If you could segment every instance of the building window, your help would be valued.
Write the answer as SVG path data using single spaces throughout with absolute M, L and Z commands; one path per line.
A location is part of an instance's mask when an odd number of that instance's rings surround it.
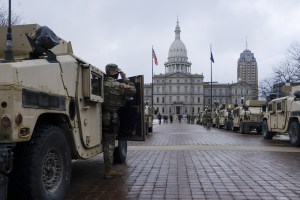
M 200 103 L 200 97 L 198 97 L 198 103 Z
M 216 95 L 216 91 L 218 90 L 214 89 L 213 90 L 213 95 Z
M 191 87 L 191 92 L 194 93 L 194 86 Z
M 157 93 L 159 93 L 159 87 L 155 88 L 157 89 Z
M 177 93 L 181 92 L 180 91 L 180 86 L 177 86 Z
M 159 83 L 159 80 L 157 80 L 157 83 Z
M 219 95 L 223 95 L 223 90 L 221 89 L 219 89 Z
M 157 103 L 159 103 L 159 97 L 157 97 Z
M 180 96 L 177 96 L 177 102 L 180 102 Z
M 164 107 L 162 107 L 162 113 L 164 113 Z
M 185 97 L 185 103 L 189 102 L 188 101 L 188 97 L 186 95 Z
M 162 103 L 166 103 L 164 101 L 164 97 L 162 97 Z
M 169 103 L 172 103 L 172 96 L 169 96 Z
M 172 83 L 172 80 L 170 78 L 169 83 Z
M 177 78 L 177 83 L 179 83 L 179 80 Z
M 189 87 L 185 86 L 185 91 L 186 95 L 188 92 L 188 88 Z
M 169 93 L 172 93 L 172 86 L 169 86 Z

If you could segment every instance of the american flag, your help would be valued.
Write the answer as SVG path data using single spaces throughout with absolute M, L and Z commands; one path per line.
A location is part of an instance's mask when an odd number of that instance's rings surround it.
M 154 49 L 152 47 L 152 56 L 154 60 L 155 65 L 158 65 L 158 63 L 156 55 Z

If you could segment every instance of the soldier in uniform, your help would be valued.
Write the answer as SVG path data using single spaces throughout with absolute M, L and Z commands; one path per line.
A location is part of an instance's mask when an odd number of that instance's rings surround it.
M 136 89 L 133 83 L 128 80 L 125 73 L 121 71 L 116 64 L 107 64 L 106 67 L 106 75 L 104 79 L 104 102 L 102 107 L 103 111 L 102 123 L 103 125 L 103 151 L 105 167 L 105 178 L 114 178 L 122 176 L 119 172 L 112 170 L 113 158 L 113 153 L 115 145 L 115 140 L 118 133 L 119 127 L 120 121 L 119 123 L 118 109 L 126 104 L 126 97 L 132 97 L 136 93 Z M 122 81 L 118 83 L 117 79 L 119 74 L 121 75 Z

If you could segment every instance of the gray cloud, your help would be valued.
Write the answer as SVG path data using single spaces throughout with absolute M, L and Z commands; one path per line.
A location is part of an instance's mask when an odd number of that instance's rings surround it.
M 129 0 L 123 1 L 111 0 L 107 1 L 101 0 L 91 0 L 87 1 L 75 0 L 67 0 L 63 1 L 57 0 L 48 1 L 42 0 L 38 1 L 30 0 L 13 0 L 12 8 L 23 16 L 25 23 L 36 23 L 49 26 L 61 37 L 72 42 L 75 54 L 103 70 L 106 63 L 115 62 L 130 76 L 144 73 L 146 82 L 151 83 L 151 46 L 153 45 L 157 55 L 159 66 L 154 66 L 154 73 L 164 73 L 164 64 L 167 60 L 169 48 L 175 37 L 174 30 L 178 16 L 181 29 L 181 38 L 187 48 L 189 59 L 192 63 L 192 73 L 203 73 L 206 81 L 210 81 L 210 55 L 209 48 L 211 43 L 215 60 L 213 67 L 213 79 L 223 83 L 236 81 L 237 61 L 241 52 L 246 48 L 246 35 L 248 39 L 248 47 L 254 54 L 258 63 L 260 80 L 272 72 L 272 66 L 282 58 L 287 48 L 294 42 L 299 42 L 300 28 L 298 24 L 300 17 L 300 0 L 254 0 L 250 1 L 232 0 L 191 0 L 183 1 L 177 0 L 151 1 Z

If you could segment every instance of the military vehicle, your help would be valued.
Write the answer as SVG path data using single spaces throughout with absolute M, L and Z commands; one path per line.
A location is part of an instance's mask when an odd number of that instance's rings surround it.
M 105 100 L 103 89 L 103 83 L 104 73 L 96 67 L 73 54 L 71 43 L 61 39 L 54 48 L 51 31 L 43 35 L 43 28 L 37 24 L 11 26 L 6 40 L 5 38 L 7 27 L 1 27 L 0 32 L 0 153 L 0 165 L 1 175 L 0 180 L 4 180 L 0 185 L 6 185 L 9 178 L 8 195 L 10 199 L 23 199 L 40 200 L 44 199 L 57 200 L 64 199 L 71 177 L 71 160 L 82 159 L 87 159 L 102 153 L 102 104 Z M 143 76 L 130 77 L 137 89 L 137 93 L 120 111 L 120 129 L 114 154 L 115 162 L 124 162 L 127 154 L 127 140 L 145 140 L 143 86 Z
M 222 129 L 224 126 L 225 122 L 225 118 L 227 114 L 227 109 L 223 108 L 223 104 L 222 106 L 221 104 L 220 109 L 216 125 L 217 128 Z
M 233 116 L 232 130 L 235 131 L 240 130 L 238 131 L 242 134 L 247 133 L 250 131 L 256 130 L 258 134 L 262 132 L 262 123 L 263 115 L 262 106 L 264 103 L 263 101 L 255 100 L 247 100 L 243 106 L 239 106 L 235 108 L 232 110 Z
M 291 95 L 279 98 L 275 98 L 268 103 L 264 113 L 262 129 L 264 139 L 272 139 L 274 135 L 289 135 L 290 143 L 294 146 L 300 146 L 300 127 L 299 123 L 300 119 L 300 86 L 294 86 L 291 91 Z
M 217 125 L 219 122 L 219 111 L 220 110 L 216 109 L 212 112 L 211 117 L 212 115 L 212 127 L 217 127 Z
M 154 111 L 153 107 L 146 105 L 145 106 L 145 126 L 146 134 L 153 132 L 153 117 Z

